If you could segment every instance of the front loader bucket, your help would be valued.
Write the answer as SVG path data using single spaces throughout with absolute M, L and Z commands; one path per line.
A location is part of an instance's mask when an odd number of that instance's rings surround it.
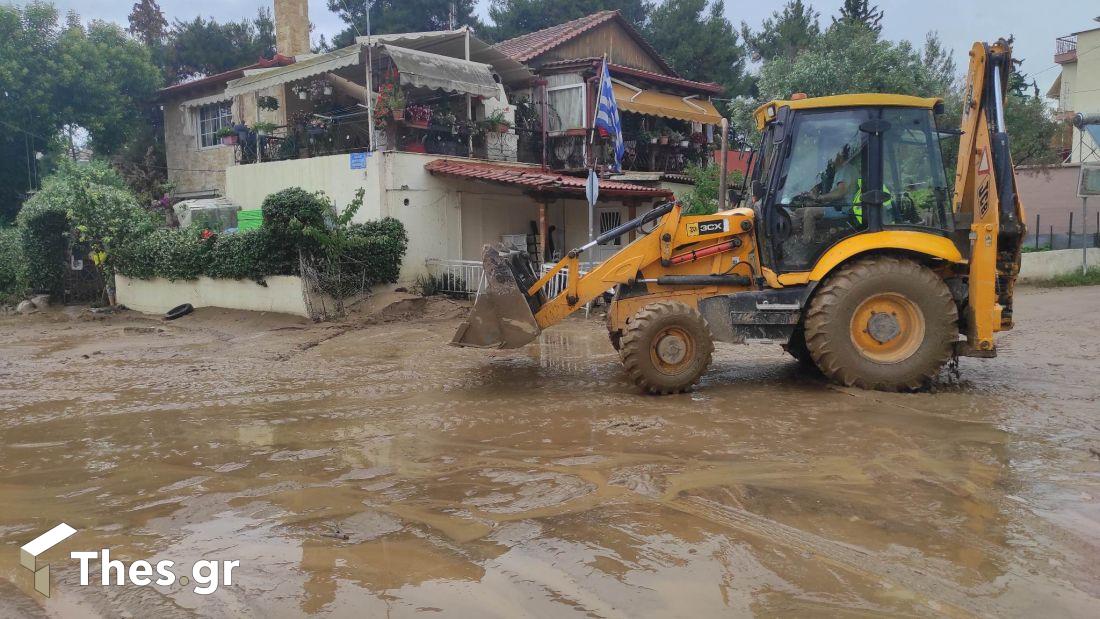
M 483 252 L 484 279 L 468 319 L 459 326 L 451 342 L 453 346 L 509 349 L 518 348 L 536 339 L 541 331 L 534 317 L 532 306 L 538 307 L 541 297 L 532 301 L 525 294 L 525 289 L 536 281 L 526 255 L 516 252 L 508 252 L 486 245 Z

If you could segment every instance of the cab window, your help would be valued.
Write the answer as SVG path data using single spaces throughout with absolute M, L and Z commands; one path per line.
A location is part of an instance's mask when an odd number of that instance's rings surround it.
M 947 231 L 951 229 L 951 211 L 948 204 L 947 182 L 942 164 L 938 135 L 934 130 L 934 119 L 930 110 L 907 108 L 885 108 L 882 113 L 889 126 L 883 137 L 883 168 L 884 188 L 891 198 L 883 207 L 883 225 L 889 227 L 912 227 Z
M 839 109 L 815 111 L 801 111 L 796 115 L 775 193 L 772 254 L 782 270 L 804 270 L 810 268 L 821 254 L 838 241 L 866 229 L 861 199 L 862 192 L 867 190 L 866 181 L 869 165 L 866 133 L 859 128 L 869 117 L 868 109 Z

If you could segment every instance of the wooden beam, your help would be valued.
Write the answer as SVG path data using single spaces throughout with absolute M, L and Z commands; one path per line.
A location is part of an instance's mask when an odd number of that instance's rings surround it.
M 539 236 L 538 249 L 540 261 L 547 261 L 546 251 L 547 247 L 547 241 L 549 232 L 548 213 L 547 201 L 539 201 L 538 205 L 538 226 Z

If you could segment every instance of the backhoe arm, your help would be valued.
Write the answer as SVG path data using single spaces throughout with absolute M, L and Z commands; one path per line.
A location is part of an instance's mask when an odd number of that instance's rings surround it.
M 1010 43 L 1002 39 L 991 45 L 976 43 L 969 54 L 971 59 L 963 105 L 960 141 L 953 203 L 957 230 L 968 234 L 968 300 L 966 318 L 967 345 L 961 349 L 962 354 L 976 356 L 994 356 L 996 351 L 993 336 L 994 332 L 1011 328 L 1013 290 L 1020 263 L 1021 247 L 1025 232 L 1023 211 L 1018 196 L 1004 116 L 1005 90 L 1012 63 Z

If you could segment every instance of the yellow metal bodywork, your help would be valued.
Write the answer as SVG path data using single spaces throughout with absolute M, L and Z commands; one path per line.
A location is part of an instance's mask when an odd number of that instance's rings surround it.
M 793 110 L 856 107 L 909 107 L 931 109 L 938 103 L 943 103 L 941 98 L 926 98 L 904 95 L 873 93 L 860 93 L 790 100 L 776 100 L 763 104 L 754 111 L 754 116 L 758 129 L 763 129 L 768 122 L 774 120 L 777 110 L 783 107 L 788 107 Z
M 895 251 L 899 250 L 922 254 L 929 257 L 955 263 L 965 263 L 964 258 L 951 240 L 942 236 L 925 232 L 902 230 L 889 230 L 880 232 L 866 233 L 846 238 L 829 249 L 818 261 L 810 271 L 786 273 L 776 276 L 780 285 L 785 286 L 805 284 L 809 282 L 822 280 L 837 266 L 855 256 L 880 251 Z
M 567 256 L 528 289 L 527 294 L 534 295 L 564 269 L 568 274 L 565 291 L 545 303 L 534 315 L 539 328 L 546 329 L 618 284 L 632 284 L 638 279 L 651 279 L 671 275 L 745 275 L 751 278 L 760 268 L 754 236 L 754 215 L 751 209 L 741 208 L 724 211 L 711 215 L 682 215 L 680 206 L 676 206 L 670 213 L 661 219 L 654 230 L 629 244 L 582 277 L 578 277 L 580 262 L 579 256 Z M 639 297 L 616 300 L 609 315 L 612 330 L 623 327 L 629 316 L 656 298 L 674 298 L 694 307 L 702 298 L 746 290 L 752 286 L 662 286 L 652 282 L 646 282 L 648 294 Z M 669 262 L 674 256 L 730 241 L 738 238 L 738 245 L 728 250 L 698 259 L 675 264 Z M 700 232 L 700 224 L 720 222 L 717 232 Z

